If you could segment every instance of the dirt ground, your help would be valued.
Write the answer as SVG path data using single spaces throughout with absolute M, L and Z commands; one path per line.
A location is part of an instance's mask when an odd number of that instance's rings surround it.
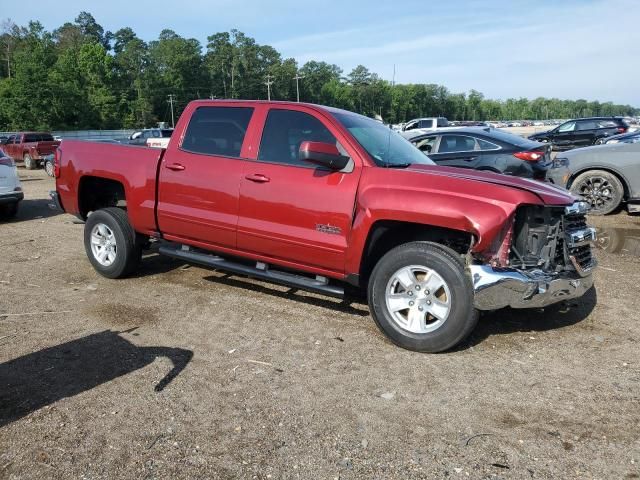
M 365 305 L 335 300 L 183 264 L 149 254 L 138 276 L 125 280 L 108 280 L 96 274 L 85 257 L 81 226 L 70 216 L 49 210 L 47 193 L 55 183 L 41 171 L 21 172 L 26 196 L 17 219 L 0 226 L 0 478 L 300 478 L 307 479 L 342 478 L 640 478 L 640 297 L 640 217 L 620 213 L 612 217 L 591 219 L 601 232 L 596 289 L 576 303 L 542 311 L 503 310 L 482 317 L 473 336 L 456 351 L 435 355 L 412 353 L 394 346 L 378 332 Z

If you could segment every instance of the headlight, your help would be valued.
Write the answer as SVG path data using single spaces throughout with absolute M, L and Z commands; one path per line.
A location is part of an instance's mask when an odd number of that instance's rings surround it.
M 564 158 L 556 157 L 552 162 L 552 168 L 555 168 L 566 167 L 570 164 L 568 158 Z

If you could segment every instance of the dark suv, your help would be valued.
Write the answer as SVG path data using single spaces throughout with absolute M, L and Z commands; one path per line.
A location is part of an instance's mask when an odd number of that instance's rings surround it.
M 528 137 L 531 140 L 551 143 L 556 150 L 565 150 L 593 145 L 600 143 L 607 137 L 627 132 L 629 127 L 621 117 L 594 117 L 590 118 L 583 118 L 568 121 L 551 130 L 534 134 Z

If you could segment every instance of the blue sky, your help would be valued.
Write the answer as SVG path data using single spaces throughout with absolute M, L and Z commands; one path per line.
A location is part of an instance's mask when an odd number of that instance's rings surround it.
M 451 91 L 460 92 L 475 88 L 491 98 L 548 96 L 573 99 L 582 98 L 640 105 L 640 61 L 637 53 L 640 42 L 640 0 L 471 0 L 337 1 L 331 0 L 307 2 L 299 0 L 184 0 L 180 2 L 107 0 L 99 3 L 76 0 L 37 1 L 22 0 L 17 8 L 2 11 L 19 25 L 36 18 L 49 30 L 71 20 L 82 10 L 90 11 L 104 28 L 113 31 L 129 25 L 145 40 L 153 40 L 163 28 L 171 28 L 181 35 L 199 39 L 204 45 L 209 34 L 236 28 L 253 37 L 260 43 L 274 46 L 286 57 L 296 58 L 300 64 L 310 59 L 336 63 L 346 71 L 361 63 L 390 81 L 396 64 L 396 82 L 436 83 L 446 85 Z

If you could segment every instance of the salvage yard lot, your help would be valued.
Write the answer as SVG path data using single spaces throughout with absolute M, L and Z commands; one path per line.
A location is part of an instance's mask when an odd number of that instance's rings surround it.
M 596 289 L 579 301 L 541 311 L 504 310 L 483 316 L 471 339 L 451 353 L 429 355 L 405 351 L 389 343 L 376 329 L 365 304 L 336 300 L 196 267 L 148 254 L 139 276 L 118 282 L 100 277 L 86 259 L 82 239 L 83 226 L 73 223 L 73 217 L 47 209 L 47 193 L 55 183 L 41 171 L 20 171 L 26 196 L 17 219 L 0 225 L 0 477 L 5 478 L 357 478 L 487 478 L 640 478 L 640 298 L 640 259 L 630 246 L 597 252 Z M 621 213 L 611 217 L 590 219 L 593 226 L 623 228 L 640 239 L 640 218 Z

